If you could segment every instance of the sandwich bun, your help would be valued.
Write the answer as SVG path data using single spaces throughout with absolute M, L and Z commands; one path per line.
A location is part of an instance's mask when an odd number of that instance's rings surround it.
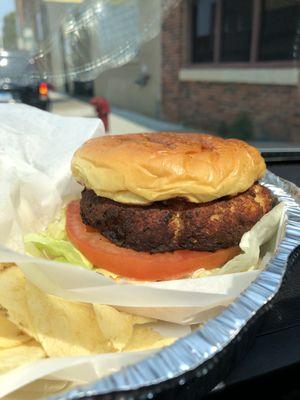
M 179 133 L 161 132 L 159 133 L 148 133 L 104 136 L 91 139 L 81 146 L 74 155 L 71 163 L 72 172 L 76 180 L 87 188 L 93 190 L 98 196 L 105 197 L 124 204 L 145 204 L 177 197 L 182 197 L 193 203 L 199 203 L 208 202 L 226 196 L 232 196 L 245 191 L 264 175 L 266 170 L 265 162 L 257 149 L 243 141 L 235 139 L 225 139 L 207 134 L 193 133 Z

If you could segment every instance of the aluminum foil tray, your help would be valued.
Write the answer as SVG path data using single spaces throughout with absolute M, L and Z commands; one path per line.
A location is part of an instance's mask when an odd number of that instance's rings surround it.
M 158 393 L 174 386 L 177 391 L 188 383 L 197 382 L 197 393 L 195 399 L 208 392 L 226 376 L 232 367 L 246 352 L 255 336 L 263 312 L 268 308 L 268 304 L 277 293 L 282 283 L 286 270 L 296 257 L 300 256 L 300 191 L 298 187 L 291 183 L 282 179 L 268 171 L 262 183 L 272 191 L 279 201 L 284 201 L 287 208 L 287 219 L 285 236 L 279 245 L 275 256 L 271 259 L 266 268 L 250 286 L 225 310 L 216 317 L 210 320 L 196 331 L 138 363 L 124 368 L 117 372 L 88 385 L 77 387 L 56 397 L 52 397 L 48 400 L 95 399 L 154 399 Z

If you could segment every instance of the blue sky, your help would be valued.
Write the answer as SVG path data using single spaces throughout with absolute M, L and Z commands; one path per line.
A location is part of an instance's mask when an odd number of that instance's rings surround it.
M 10 12 L 15 10 L 15 1 L 13 0 L 0 0 L 0 30 L 2 33 L 3 18 L 6 14 Z

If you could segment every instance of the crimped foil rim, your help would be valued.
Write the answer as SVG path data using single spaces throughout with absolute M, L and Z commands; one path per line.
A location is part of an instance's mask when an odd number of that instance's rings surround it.
M 260 309 L 273 298 L 280 288 L 286 269 L 289 255 L 300 243 L 300 191 L 297 186 L 267 171 L 266 177 L 261 182 L 275 194 L 279 201 L 285 201 L 287 217 L 285 236 L 279 244 L 277 251 L 266 267 L 249 287 L 229 306 L 220 314 L 189 335 L 178 340 L 173 344 L 165 348 L 137 363 L 123 368 L 119 371 L 90 384 L 76 387 L 58 396 L 49 398 L 49 400 L 70 400 L 122 391 L 135 390 L 159 384 L 170 379 L 177 378 L 183 374 L 193 370 L 219 353 L 238 335 L 241 330 Z

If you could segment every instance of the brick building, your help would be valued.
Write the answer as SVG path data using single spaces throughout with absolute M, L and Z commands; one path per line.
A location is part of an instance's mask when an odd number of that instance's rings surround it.
M 162 113 L 164 118 L 208 131 L 232 136 L 240 132 L 243 137 L 259 140 L 280 140 L 300 142 L 300 71 L 299 66 L 300 0 L 183 0 L 168 16 L 162 26 Z

